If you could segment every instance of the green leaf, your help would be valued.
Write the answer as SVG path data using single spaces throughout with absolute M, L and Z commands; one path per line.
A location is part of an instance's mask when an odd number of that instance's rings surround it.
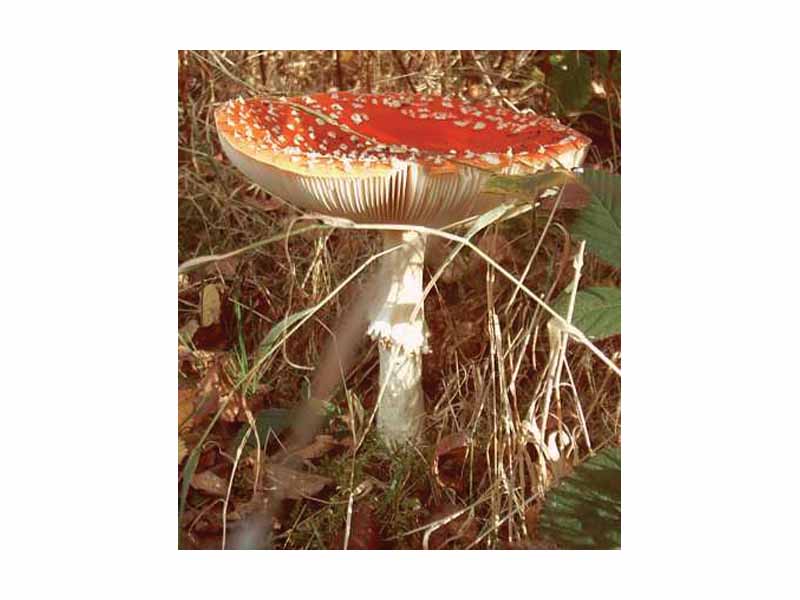
M 591 84 L 592 78 L 592 68 L 587 54 L 583 52 L 571 51 L 564 54 L 562 59 L 553 65 L 549 80 L 549 84 L 557 96 L 561 107 L 564 112 L 580 110 L 589 102 L 592 92 Z
M 621 460 L 619 448 L 607 448 L 575 468 L 572 475 L 566 478 L 548 493 L 539 521 L 539 532 L 541 536 L 554 542 L 563 549 L 616 549 L 620 547 L 621 505 Z
M 288 409 L 270 408 L 258 412 L 255 416 L 256 429 L 258 433 L 258 437 L 263 449 L 270 431 L 276 435 L 280 433 L 290 425 L 291 419 L 291 413 Z M 244 424 L 231 444 L 230 448 L 231 454 L 235 454 L 246 435 L 248 438 L 246 443 L 245 450 L 257 447 L 255 438 L 249 424 Z
M 571 172 L 560 169 L 527 175 L 491 175 L 482 188 L 482 192 L 508 196 L 536 199 L 546 190 L 570 184 L 578 184 L 578 179 Z
M 308 308 L 297 312 L 285 318 L 272 327 L 259 346 L 255 362 L 257 362 L 264 356 L 270 352 L 282 334 L 290 327 L 299 320 L 313 312 L 314 308 Z
M 621 176 L 605 171 L 599 170 L 586 170 L 579 179 L 590 189 L 591 199 L 589 205 L 582 209 L 569 230 L 574 238 L 587 240 L 587 249 L 602 260 L 618 268 L 621 266 Z
M 572 324 L 580 330 L 593 341 L 621 333 L 621 294 L 619 289 L 615 287 L 591 287 L 577 291 L 572 319 Z M 553 305 L 553 309 L 566 319 L 571 294 L 566 290 L 557 299 Z

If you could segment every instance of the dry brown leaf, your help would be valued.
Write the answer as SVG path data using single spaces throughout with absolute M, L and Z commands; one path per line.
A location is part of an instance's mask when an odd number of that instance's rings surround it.
M 367 503 L 359 503 L 354 508 L 351 520 L 350 534 L 348 541 L 347 549 L 356 550 L 371 550 L 380 549 L 382 545 L 380 533 L 380 526 L 376 518 L 374 507 Z M 330 547 L 332 549 L 343 549 L 345 532 L 341 530 L 334 539 Z
M 189 388 L 179 388 L 178 393 L 178 426 L 179 430 L 189 428 L 191 424 L 191 420 L 190 418 L 195 409 L 194 402 L 196 391 Z
M 470 441 L 466 433 L 462 432 L 456 432 L 441 439 L 437 445 L 432 466 L 432 473 L 441 486 L 452 488 L 458 491 L 462 490 L 465 483 L 463 475 L 464 466 Z
M 267 466 L 267 471 L 271 485 L 279 486 L 283 491 L 285 497 L 291 499 L 299 499 L 307 497 L 313 497 L 321 491 L 326 486 L 333 483 L 332 479 L 322 476 L 299 471 L 277 464 Z
M 223 478 L 208 470 L 203 472 L 195 474 L 191 481 L 191 486 L 198 490 L 214 496 L 225 497 L 227 490 L 227 483 Z
M 475 520 L 467 511 L 449 520 L 451 516 L 463 510 L 462 508 L 454 504 L 447 502 L 435 508 L 431 513 L 430 520 L 431 525 L 444 521 L 433 530 L 429 538 L 428 549 L 443 549 L 454 542 L 459 542 L 459 546 L 463 547 L 473 541 L 479 535 L 479 529 Z
M 306 460 L 310 460 L 318 458 L 324 455 L 335 448 L 347 445 L 340 442 L 330 435 L 321 434 L 316 436 L 315 440 L 307 446 L 293 453 L 293 455 Z
M 212 276 L 220 273 L 224 278 L 229 279 L 233 278 L 236 274 L 241 258 L 237 256 L 233 256 L 224 259 L 218 260 L 207 265 L 204 270 L 205 274 Z
M 208 284 L 203 289 L 201 303 L 201 327 L 207 327 L 216 323 L 220 320 L 222 310 L 221 299 L 219 288 L 216 284 Z

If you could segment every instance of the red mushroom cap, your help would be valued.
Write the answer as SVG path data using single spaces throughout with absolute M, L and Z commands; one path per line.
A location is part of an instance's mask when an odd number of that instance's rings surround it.
M 491 173 L 528 173 L 552 167 L 574 168 L 581 163 L 591 140 L 556 121 L 533 114 L 522 114 L 486 103 L 476 105 L 454 98 L 415 94 L 362 94 L 340 92 L 283 99 L 251 98 L 230 101 L 216 109 L 216 122 L 224 151 L 238 168 L 267 190 L 303 208 L 359 221 L 425 224 L 443 224 L 474 214 L 482 208 L 480 186 Z

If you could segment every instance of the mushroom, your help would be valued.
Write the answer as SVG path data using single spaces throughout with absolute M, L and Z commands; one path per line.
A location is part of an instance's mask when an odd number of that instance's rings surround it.
M 552 167 L 574 168 L 581 164 L 591 140 L 554 120 L 531 113 L 522 114 L 487 102 L 475 105 L 456 98 L 404 93 L 372 94 L 337 92 L 290 98 L 238 98 L 219 106 L 215 115 L 222 148 L 233 164 L 262 188 L 304 210 L 361 223 L 441 227 L 480 213 L 491 206 L 491 196 L 481 193 L 482 186 L 492 173 L 526 174 Z M 379 342 L 380 366 L 380 391 L 377 418 L 379 434 L 391 448 L 416 440 L 420 432 L 424 415 L 424 401 L 421 383 L 421 359 L 428 348 L 423 309 L 423 270 L 426 236 L 411 230 L 391 230 L 383 233 L 387 253 L 381 270 L 382 290 L 367 333 Z

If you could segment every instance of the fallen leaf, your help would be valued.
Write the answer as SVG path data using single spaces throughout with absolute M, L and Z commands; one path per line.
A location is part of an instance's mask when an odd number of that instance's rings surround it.
M 436 448 L 432 465 L 432 473 L 441 486 L 445 488 L 452 488 L 458 491 L 463 491 L 466 482 L 463 477 L 465 462 L 470 441 L 466 433 L 462 432 L 457 432 L 441 439 Z
M 220 295 L 218 286 L 215 284 L 208 284 L 203 289 L 201 303 L 201 327 L 207 327 L 216 323 L 220 320 L 222 308 Z
M 267 467 L 267 472 L 271 484 L 281 488 L 285 497 L 291 499 L 297 499 L 313 497 L 328 485 L 333 483 L 332 479 L 322 476 L 295 470 L 278 464 L 274 464 Z
M 227 490 L 227 482 L 222 478 L 209 470 L 195 474 L 191 481 L 191 486 L 198 490 L 214 496 L 225 497 Z
M 288 453 L 281 451 L 281 456 L 291 455 L 306 460 L 311 460 L 322 457 L 333 449 L 347 446 L 347 444 L 337 440 L 332 436 L 324 434 L 316 435 L 315 440 L 307 446 L 296 451 Z
M 475 520 L 467 510 L 458 516 L 448 520 L 451 516 L 464 509 L 452 503 L 445 503 L 434 509 L 431 514 L 430 521 L 432 525 L 438 521 L 447 521 L 434 529 L 428 539 L 428 549 L 442 549 L 452 542 L 460 542 L 457 546 L 462 547 L 473 541 L 479 535 L 479 530 Z
M 192 424 L 190 418 L 195 409 L 194 398 L 196 394 L 195 390 L 188 388 L 179 388 L 178 393 L 178 426 L 179 430 L 187 428 Z
M 204 270 L 205 274 L 213 276 L 219 273 L 226 279 L 231 279 L 235 276 L 241 260 L 239 256 L 235 256 L 215 261 L 207 265 Z
M 373 550 L 382 548 L 382 542 L 380 534 L 380 527 L 377 521 L 374 508 L 370 504 L 364 503 L 359 503 L 354 507 L 351 519 L 350 533 L 346 549 L 355 550 Z M 341 530 L 337 535 L 331 544 L 331 549 L 344 549 L 345 530 Z

